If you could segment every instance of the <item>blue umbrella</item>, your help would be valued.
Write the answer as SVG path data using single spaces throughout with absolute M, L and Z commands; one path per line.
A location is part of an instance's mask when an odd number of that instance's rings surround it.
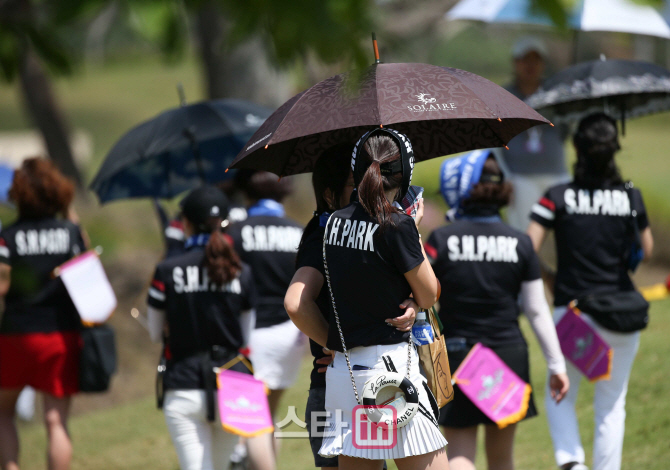
M 8 193 L 12 185 L 13 181 L 14 172 L 14 168 L 4 163 L 0 163 L 0 203 L 8 203 Z
M 234 158 L 242 149 L 247 141 L 271 113 L 269 109 L 241 100 L 217 100 L 197 103 L 169 110 L 131 129 L 111 149 L 91 185 L 102 203 L 118 199 L 143 197 L 170 198 L 204 183 L 216 184 L 231 176 L 226 170 Z
M 532 8 L 532 2 L 529 0 L 463 0 L 457 4 L 450 10 L 446 13 L 446 18 L 450 20 L 465 20 L 480 21 L 488 23 L 502 23 L 547 26 L 553 26 L 554 24 L 549 16 Z
M 568 15 L 568 26 L 572 29 L 578 31 L 599 31 L 620 32 L 666 38 L 670 38 L 670 27 L 659 12 L 650 6 L 638 5 L 629 0 L 580 0 L 570 11 Z M 531 0 L 462 0 L 446 13 L 446 18 L 450 20 L 470 20 L 491 23 L 520 24 L 542 26 L 553 26 L 554 24 L 548 16 L 532 6 Z

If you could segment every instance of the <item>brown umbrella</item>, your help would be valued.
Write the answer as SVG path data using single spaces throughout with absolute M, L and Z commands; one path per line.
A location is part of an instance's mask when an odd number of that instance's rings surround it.
M 458 69 L 415 63 L 372 64 L 358 80 L 350 74 L 341 74 L 322 81 L 287 101 L 269 117 L 250 139 L 230 167 L 268 170 L 282 176 L 312 171 L 314 163 L 323 150 L 340 143 L 351 143 L 352 147 L 364 132 L 374 127 L 387 126 L 407 135 L 412 143 L 416 160 L 420 161 L 474 149 L 505 146 L 514 136 L 536 125 L 549 123 L 546 119 L 503 88 L 478 75 Z

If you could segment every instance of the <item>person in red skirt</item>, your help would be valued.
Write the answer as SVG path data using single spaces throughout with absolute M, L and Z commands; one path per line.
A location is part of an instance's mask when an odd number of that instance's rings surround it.
M 41 392 L 44 398 L 44 418 L 48 440 L 47 458 L 49 470 L 69 469 L 73 448 L 66 428 L 72 395 L 78 392 L 81 320 L 61 280 L 52 274 L 55 268 L 86 249 L 83 235 L 79 227 L 66 218 L 74 195 L 74 185 L 49 161 L 37 158 L 26 159 L 15 173 L 9 196 L 19 212 L 17 221 L 0 232 L 0 293 L 5 305 L 0 324 L 0 467 L 4 470 L 18 470 L 19 443 L 15 420 L 15 404 L 21 390 L 28 385 Z

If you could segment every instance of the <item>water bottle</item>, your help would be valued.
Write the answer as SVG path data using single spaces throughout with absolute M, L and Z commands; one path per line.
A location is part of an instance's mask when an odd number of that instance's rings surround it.
M 426 319 L 426 311 L 419 311 L 417 314 L 416 320 L 412 328 L 412 335 L 414 343 L 419 346 L 429 344 L 434 342 L 434 338 L 432 328 L 430 324 Z

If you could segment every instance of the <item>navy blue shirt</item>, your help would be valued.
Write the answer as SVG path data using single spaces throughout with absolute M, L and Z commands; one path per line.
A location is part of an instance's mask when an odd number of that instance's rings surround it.
M 235 355 L 243 345 L 243 338 L 239 319 L 241 312 L 255 307 L 255 291 L 250 268 L 245 264 L 237 278 L 222 286 L 213 284 L 207 277 L 207 271 L 203 264 L 204 258 L 204 248 L 199 246 L 194 246 L 182 254 L 168 258 L 158 264 L 149 290 L 148 305 L 165 311 L 169 334 L 167 341 L 169 356 L 164 381 L 165 389 L 192 389 L 205 388 L 201 375 L 200 353 L 210 351 L 212 346 L 219 346 Z
M 633 187 L 631 201 L 623 185 L 605 185 L 600 188 L 588 189 L 579 187 L 575 182 L 550 187 L 541 200 L 532 207 L 531 219 L 545 227 L 554 230 L 558 264 L 554 290 L 556 306 L 563 306 L 575 299 L 588 294 L 635 290 L 628 272 L 626 254 L 632 240 L 632 210 L 637 211 L 636 222 L 640 231 L 650 226 L 641 192 Z
M 256 328 L 268 327 L 288 321 L 289 317 L 284 307 L 284 297 L 295 271 L 295 263 L 297 250 L 302 234 L 302 228 L 300 224 L 286 217 L 261 215 L 249 217 L 243 221 L 232 225 L 228 232 L 234 243 L 235 249 L 242 260 L 250 266 L 258 295 L 258 304 L 256 310 Z
M 448 337 L 464 337 L 471 343 L 480 342 L 491 347 L 516 344 L 524 342 L 518 323 L 519 308 L 517 300 L 523 282 L 540 279 L 539 262 L 529 237 L 505 224 L 498 218 L 483 220 L 465 218 L 434 231 L 425 245 L 426 254 L 431 258 L 434 271 L 441 284 L 440 309 L 439 315 L 444 327 L 444 334 Z
M 409 332 L 402 332 L 386 324 L 385 320 L 403 314 L 399 305 L 411 295 L 411 288 L 404 275 L 421 264 L 424 259 L 416 226 L 412 217 L 399 213 L 391 214 L 394 224 L 382 232 L 378 223 L 370 217 L 359 202 L 354 202 L 333 214 L 327 229 L 327 261 L 337 308 L 347 348 L 375 345 L 400 343 L 409 339 Z M 328 349 L 342 351 L 341 341 L 335 323 L 334 313 L 330 312 L 328 344 Z
M 85 250 L 84 240 L 78 227 L 70 221 L 52 218 L 27 219 L 23 218 L 0 232 L 0 262 L 12 266 L 10 287 L 5 299 L 5 308 L 0 325 L 0 333 L 22 333 L 80 330 L 81 323 L 78 313 L 61 279 L 53 276 L 54 269 Z

